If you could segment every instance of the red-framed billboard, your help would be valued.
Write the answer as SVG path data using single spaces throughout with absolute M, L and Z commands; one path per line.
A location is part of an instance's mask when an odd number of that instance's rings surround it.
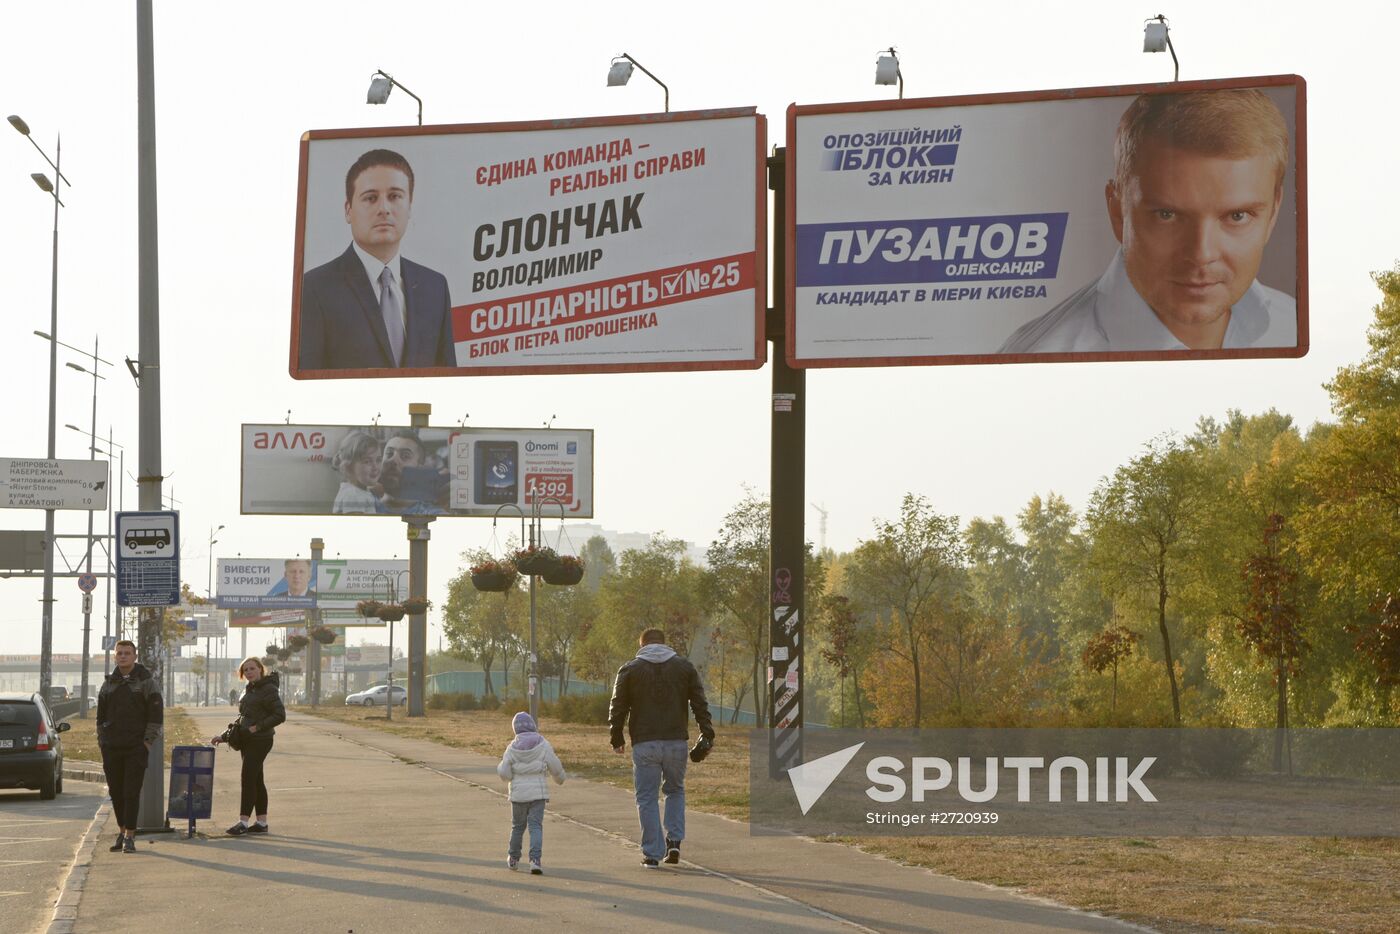
M 1300 357 L 1308 351 L 1306 141 L 1305 81 L 1297 75 L 861 103 L 790 106 L 787 115 L 786 285 L 787 360 L 797 367 Z
M 751 107 L 723 110 L 568 120 L 377 129 L 318 130 L 305 133 L 301 142 L 289 368 L 293 378 L 447 376 L 758 368 L 767 360 L 762 328 L 766 301 L 766 119 Z

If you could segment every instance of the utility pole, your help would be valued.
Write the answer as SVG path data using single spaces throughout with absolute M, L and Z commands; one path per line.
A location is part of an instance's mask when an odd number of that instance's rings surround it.
M 427 644 L 426 612 L 409 615 L 408 621 L 408 693 L 407 716 L 412 717 L 425 717 L 426 661 Z M 428 543 L 430 539 L 432 516 L 403 516 L 409 545 L 409 558 L 410 562 L 408 596 L 425 599 L 427 588 Z M 428 427 L 431 405 L 427 403 L 409 403 L 410 425 L 415 428 Z

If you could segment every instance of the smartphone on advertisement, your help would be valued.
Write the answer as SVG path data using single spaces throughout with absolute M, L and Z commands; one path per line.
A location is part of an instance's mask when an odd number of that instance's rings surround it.
M 478 503 L 493 505 L 517 502 L 519 497 L 518 476 L 518 443 L 514 441 L 475 441 L 475 498 Z

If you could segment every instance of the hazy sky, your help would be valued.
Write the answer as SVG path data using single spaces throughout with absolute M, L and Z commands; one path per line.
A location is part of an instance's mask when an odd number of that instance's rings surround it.
M 626 50 L 670 85 L 673 111 L 753 105 L 769 117 L 769 143 L 782 144 L 787 104 L 892 98 L 896 90 L 872 84 L 878 50 L 898 47 L 909 97 L 1168 81 L 1171 57 L 1141 53 L 1143 18 L 1165 11 L 1186 79 L 1296 73 L 1308 80 L 1311 352 L 1301 360 L 818 370 L 808 374 L 807 499 L 830 510 L 828 544 L 849 550 L 913 490 L 946 514 L 1012 518 L 1033 493 L 1060 492 L 1081 510 L 1096 482 L 1159 432 L 1189 432 L 1199 416 L 1279 408 L 1304 425 L 1330 417 L 1322 382 L 1361 356 L 1376 294 L 1368 273 L 1392 266 L 1400 249 L 1389 225 L 1397 129 L 1380 108 L 1393 84 L 1394 4 L 1269 4 L 1076 2 L 1072 4 L 787 3 L 611 4 L 273 3 L 250 0 L 231 6 L 155 3 L 165 493 L 180 501 L 185 580 L 204 588 L 209 529 L 223 523 L 215 556 L 292 556 L 321 535 L 330 557 L 408 556 L 402 523 L 368 518 L 279 519 L 239 516 L 239 423 L 283 421 L 308 423 L 407 422 L 408 402 L 430 402 L 438 425 L 593 427 L 596 431 L 596 523 L 621 531 L 658 531 L 705 544 L 746 487 L 767 493 L 770 370 L 681 374 L 294 382 L 287 375 L 298 143 L 305 129 L 412 124 L 414 101 L 397 91 L 381 108 L 363 103 L 371 72 L 383 67 L 425 100 L 425 123 L 471 123 L 658 111 L 662 92 L 639 72 L 625 89 L 604 86 L 609 59 Z M 111 424 L 135 474 L 137 392 L 120 360 L 137 354 L 135 4 L 91 1 L 7 5 L 4 112 L 22 115 L 50 156 L 61 131 L 67 188 L 60 224 L 59 339 L 86 348 L 97 335 L 106 360 L 97 416 L 100 435 Z M 6 435 L 0 456 L 42 456 L 46 453 L 48 345 L 30 332 L 49 329 L 51 201 L 27 177 L 48 167 L 21 136 L 0 125 L 0 197 L 8 207 L 0 343 L 8 349 Z M 39 650 L 39 583 L 1 580 L 0 654 Z M 81 357 L 59 351 L 57 456 L 86 457 L 86 439 L 63 424 L 89 425 L 92 381 L 62 366 Z M 440 603 L 460 552 L 490 539 L 489 520 L 457 519 L 434 523 L 429 595 Z M 55 652 L 80 648 L 81 605 L 74 581 L 56 582 Z M 43 512 L 7 510 L 4 528 L 43 528 Z M 59 532 L 82 532 L 82 514 L 59 513 Z M 809 508 L 807 538 L 818 539 L 817 513 Z

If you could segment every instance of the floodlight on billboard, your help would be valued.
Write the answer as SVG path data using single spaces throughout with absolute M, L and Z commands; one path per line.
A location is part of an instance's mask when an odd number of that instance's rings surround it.
M 302 137 L 289 372 L 296 378 L 564 373 L 757 368 L 766 360 L 763 325 L 766 302 L 766 119 L 750 108 L 691 113 L 402 129 L 388 135 L 377 129 L 310 131 Z
M 1285 76 L 789 108 L 787 167 L 787 359 L 800 367 L 1075 361 L 1300 357 L 1308 351 L 1305 82 Z
M 528 513 L 538 502 L 549 516 L 557 509 L 567 518 L 590 518 L 593 510 L 593 432 L 589 429 L 519 429 L 249 424 L 242 425 L 242 513 L 260 515 L 493 516 L 504 506 L 514 506 Z

